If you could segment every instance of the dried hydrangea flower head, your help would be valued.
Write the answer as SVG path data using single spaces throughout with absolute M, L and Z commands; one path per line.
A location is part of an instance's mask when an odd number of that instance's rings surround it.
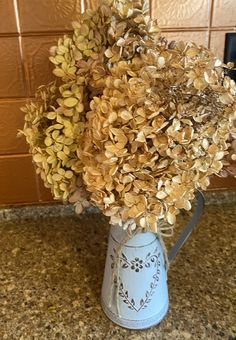
M 53 73 L 65 83 L 76 79 L 76 83 L 86 87 L 86 94 L 91 100 L 94 94 L 101 94 L 105 84 L 105 79 L 114 62 L 125 59 L 131 59 L 135 54 L 139 53 L 148 46 L 155 46 L 160 36 L 160 31 L 155 21 L 151 20 L 146 14 L 147 10 L 147 1 L 141 0 L 131 1 L 112 0 L 114 1 L 106 1 L 95 11 L 88 10 L 81 15 L 80 22 L 73 22 L 74 33 L 72 37 L 65 36 L 58 41 L 58 46 L 51 47 L 51 55 L 50 60 L 55 66 Z
M 95 11 L 87 10 L 80 18 L 79 22 L 73 23 L 74 32 L 71 37 L 65 36 L 59 40 L 57 46 L 52 47 L 50 60 L 55 66 L 53 72 L 58 79 L 58 85 L 54 84 L 40 88 L 36 95 L 36 102 L 25 106 L 26 120 L 24 131 L 39 172 L 46 185 L 51 188 L 56 198 L 68 199 L 75 204 L 78 213 L 91 202 L 102 210 L 105 215 L 110 216 L 110 222 L 134 229 L 137 225 L 147 230 L 157 231 L 157 221 L 173 224 L 180 209 L 190 210 L 196 188 L 206 189 L 209 183 L 208 175 L 220 173 L 224 164 L 223 156 L 227 155 L 227 140 L 236 109 L 235 98 L 236 90 L 235 83 L 227 77 L 223 78 L 223 65 L 212 54 L 209 50 L 191 43 L 168 43 L 161 35 L 156 22 L 147 15 L 147 0 L 107 0 Z
M 83 178 L 87 188 L 91 193 L 91 199 L 107 216 L 111 216 L 111 223 L 123 224 L 127 220 L 148 230 L 157 231 L 157 222 L 164 221 L 173 224 L 180 209 L 190 210 L 196 188 L 206 189 L 209 184 L 209 175 L 220 173 L 223 166 L 223 158 L 227 153 L 227 140 L 236 109 L 235 97 L 236 91 L 235 82 L 226 77 L 223 81 L 223 70 L 219 62 L 208 49 L 189 43 L 180 43 L 170 46 L 164 45 L 149 49 L 128 61 L 120 61 L 111 69 L 111 73 L 106 80 L 106 85 L 102 96 L 93 98 L 90 105 L 91 111 L 87 113 L 86 142 L 79 154 L 84 164 Z
M 85 189 L 81 179 L 82 165 L 80 160 L 77 156 L 76 150 L 84 133 L 85 114 L 89 109 L 90 100 L 96 95 L 101 95 L 105 86 L 105 80 L 113 63 L 122 58 L 126 58 L 130 51 L 134 54 L 144 41 L 156 41 L 156 37 L 159 31 L 155 23 L 145 16 L 147 10 L 146 1 L 125 2 L 117 1 L 109 1 L 104 3 L 95 11 L 87 10 L 81 17 L 79 22 L 73 22 L 74 33 L 72 37 L 66 35 L 58 40 L 57 46 L 53 46 L 50 51 L 51 55 L 49 59 L 55 66 L 53 73 L 59 79 L 55 83 L 40 87 L 36 93 L 36 99 L 22 109 L 26 113 L 24 130 L 22 132 L 30 146 L 30 151 L 33 155 L 33 159 L 37 166 L 37 170 L 44 182 L 46 187 L 51 188 L 53 194 L 56 199 L 68 200 L 76 204 L 76 210 L 79 214 L 84 207 L 88 206 L 88 200 L 89 196 Z M 110 46 L 114 53 L 118 52 L 118 56 L 108 57 Z M 134 37 L 138 33 L 140 44 L 133 44 Z

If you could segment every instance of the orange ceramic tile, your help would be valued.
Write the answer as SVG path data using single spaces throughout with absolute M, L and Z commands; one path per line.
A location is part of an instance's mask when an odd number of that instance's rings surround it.
M 208 23 L 209 11 L 209 0 L 156 0 L 152 0 L 151 3 L 152 17 L 158 19 L 160 27 L 207 27 Z
M 19 39 L 16 37 L 0 37 L 0 49 L 1 53 L 0 74 L 0 97 L 22 97 L 25 95 L 25 91 L 23 77 L 23 73 L 21 59 L 19 43 Z
M 17 31 L 16 21 L 13 0 L 3 0 L 5 1 L 0 1 L 0 33 L 16 33 Z
M 0 204 L 28 203 L 34 202 L 38 202 L 35 173 L 30 156 L 15 156 L 17 157 L 0 158 Z
M 51 81 L 55 79 L 55 77 L 52 73 L 53 67 L 52 63 L 49 60 L 49 50 L 51 46 L 57 44 L 58 37 L 46 36 L 41 37 L 39 36 L 32 37 L 23 37 L 22 40 L 24 59 L 27 81 L 29 88 L 30 95 L 34 95 L 36 88 L 42 84 L 46 84 Z
M 85 9 L 89 9 L 96 10 L 101 2 L 100 0 L 85 0 Z M 150 0 L 148 0 L 149 3 Z
M 81 4 L 80 0 L 19 0 L 19 10 L 21 31 L 24 32 L 47 31 L 54 31 L 71 29 L 71 22 L 77 19 L 81 9 Z
M 52 202 L 50 201 L 56 202 L 58 202 L 53 199 L 51 192 L 51 190 L 45 187 L 42 180 L 40 176 L 37 176 L 38 185 L 39 189 L 39 197 L 40 201 L 47 202 Z
M 213 15 L 212 25 L 215 27 L 220 27 L 225 26 L 232 27 L 236 26 L 236 4 L 235 0 L 215 0 L 214 2 Z
M 210 47 L 216 55 L 218 57 L 222 60 L 223 60 L 224 54 L 225 36 L 225 34 L 228 32 L 226 31 L 213 31 L 211 32 L 210 43 Z
M 17 135 L 18 130 L 23 128 L 24 120 L 24 113 L 19 110 L 25 104 L 25 100 L 19 100 L 5 101 L 1 100 L 0 103 L 0 154 L 7 154 L 28 153 L 28 147 L 26 144 L 24 137 L 18 138 Z
M 208 190 L 225 189 L 236 189 L 236 178 L 232 177 L 221 178 L 217 176 L 212 176 L 210 181 L 210 185 L 208 188 Z
M 183 40 L 184 41 L 192 41 L 200 45 L 208 46 L 207 45 L 208 41 L 207 40 L 207 33 L 206 31 L 202 31 L 196 32 L 197 31 L 191 32 L 191 31 L 189 32 L 162 32 L 162 36 L 164 36 L 170 41 L 174 40 L 177 41 Z
M 94 10 L 95 9 L 99 6 L 100 3 L 101 5 L 101 0 L 84 0 L 85 5 L 85 9 L 89 8 Z M 148 0 L 149 3 L 151 0 Z

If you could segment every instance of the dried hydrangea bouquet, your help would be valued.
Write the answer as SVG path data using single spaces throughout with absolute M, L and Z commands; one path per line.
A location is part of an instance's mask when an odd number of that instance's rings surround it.
M 148 10 L 146 0 L 107 0 L 95 11 L 88 10 L 73 24 L 74 32 L 72 36 L 65 36 L 58 41 L 58 45 L 51 48 L 50 60 L 54 65 L 53 73 L 58 79 L 54 82 L 38 89 L 35 100 L 25 106 L 25 125 L 23 130 L 39 174 L 56 199 L 73 202 L 77 213 L 92 204 L 99 208 L 110 220 L 118 234 L 133 235 L 128 242 L 138 237 L 157 234 L 161 238 L 161 231 L 174 225 L 180 209 L 190 210 L 197 188 L 206 189 L 209 184 L 209 175 L 221 173 L 229 145 L 227 140 L 232 129 L 236 106 L 235 98 L 236 88 L 234 81 L 224 75 L 224 68 L 233 66 L 223 64 L 206 48 L 193 43 L 169 42 L 163 38 L 157 25 L 147 14 Z M 107 261 L 112 270 L 110 286 L 114 286 L 108 295 L 110 301 L 121 298 L 116 315 L 112 319 L 120 325 L 121 313 L 146 313 L 159 282 L 163 255 L 153 249 L 142 259 L 140 246 L 138 255 L 131 259 L 125 254 L 124 247 L 114 251 Z M 144 297 L 132 298 L 132 293 L 125 288 L 122 276 L 133 272 L 137 275 L 153 267 L 148 289 L 144 288 Z M 148 324 L 141 323 L 145 317 L 141 315 L 137 328 L 142 328 L 157 322 L 156 317 Z M 130 329 L 136 326 L 128 325 Z

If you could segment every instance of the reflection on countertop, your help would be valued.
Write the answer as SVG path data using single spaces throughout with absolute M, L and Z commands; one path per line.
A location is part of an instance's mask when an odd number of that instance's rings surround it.
M 100 291 L 102 283 L 109 225 L 106 218 L 99 214 L 92 212 L 79 217 L 72 213 L 60 214 L 57 218 L 44 206 L 44 214 L 34 213 L 34 207 L 26 208 L 32 213 L 21 216 L 19 207 L 15 219 L 5 218 L 1 215 L 0 226 L 0 339 L 67 339 L 71 340 L 78 339 L 131 339 L 168 339 L 224 339 L 231 340 L 236 339 L 236 302 L 235 298 L 236 246 L 236 205 L 233 199 L 232 203 L 214 204 L 206 205 L 204 214 L 198 226 L 180 252 L 169 271 L 169 286 L 170 308 L 166 318 L 159 325 L 144 331 L 129 331 L 115 325 L 106 318 L 100 307 Z M 186 212 L 179 216 L 176 228 L 176 236 L 188 217 Z

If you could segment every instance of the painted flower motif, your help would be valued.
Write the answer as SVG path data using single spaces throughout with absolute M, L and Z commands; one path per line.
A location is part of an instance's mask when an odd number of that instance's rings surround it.
M 139 270 L 143 268 L 143 260 L 139 259 L 140 258 L 135 258 L 135 259 L 131 261 L 131 269 L 134 270 L 136 271 L 134 272 L 139 272 Z

